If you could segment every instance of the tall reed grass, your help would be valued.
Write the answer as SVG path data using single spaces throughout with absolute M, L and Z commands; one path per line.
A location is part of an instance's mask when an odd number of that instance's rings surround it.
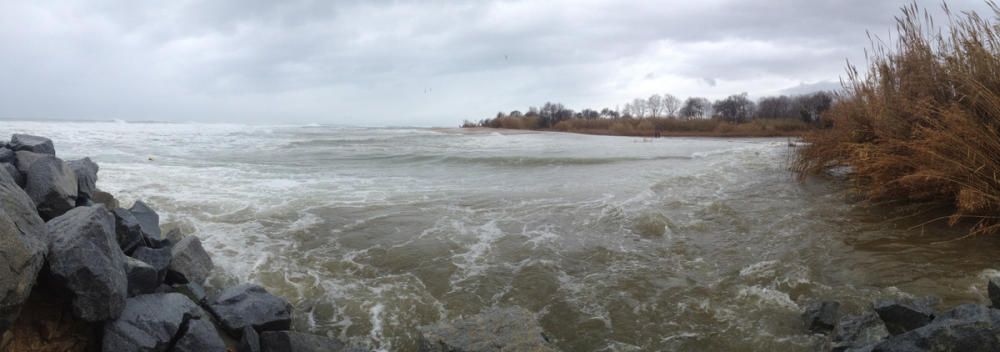
M 1000 233 L 1000 31 L 997 19 L 987 20 L 975 13 L 954 13 L 944 6 L 949 25 L 940 28 L 927 13 L 914 4 L 905 6 L 897 19 L 898 37 L 891 45 L 872 37 L 872 49 L 868 53 L 869 66 L 864 72 L 849 64 L 843 95 L 823 117 L 826 128 L 808 133 L 803 137 L 807 144 L 800 149 L 794 166 L 802 176 L 821 173 L 834 166 L 848 166 L 852 169 L 851 178 L 871 202 L 944 203 L 954 208 L 953 214 L 945 219 L 951 224 L 970 223 L 972 235 Z M 990 1 L 994 16 L 1000 16 L 1000 9 Z

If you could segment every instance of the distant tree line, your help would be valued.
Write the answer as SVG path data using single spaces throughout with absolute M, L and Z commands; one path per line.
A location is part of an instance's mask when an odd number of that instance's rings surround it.
M 481 120 L 479 122 L 465 121 L 462 127 L 482 127 L 528 129 L 551 129 L 561 122 L 574 120 L 621 119 L 673 119 L 680 120 L 715 119 L 732 123 L 742 123 L 757 119 L 793 119 L 808 123 L 817 123 L 821 114 L 830 108 L 835 98 L 834 93 L 821 91 L 808 94 L 771 96 L 760 98 L 756 102 L 748 98 L 747 93 L 735 94 L 713 102 L 704 97 L 690 97 L 682 101 L 671 94 L 655 94 L 646 99 L 636 98 L 620 107 L 597 110 L 587 108 L 577 112 L 567 108 L 562 104 L 547 102 L 540 107 L 531 107 L 525 112 L 515 110 L 508 113 L 500 112 L 494 117 Z

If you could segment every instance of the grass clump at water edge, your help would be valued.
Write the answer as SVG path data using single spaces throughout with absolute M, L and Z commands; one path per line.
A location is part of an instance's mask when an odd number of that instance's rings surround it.
M 822 118 L 826 128 L 806 133 L 803 138 L 807 144 L 799 150 L 794 167 L 802 176 L 820 173 L 837 166 L 850 166 L 851 177 L 871 202 L 946 203 L 955 209 L 947 219 L 950 224 L 968 221 L 972 223 L 971 235 L 1000 233 L 1000 84 L 1000 21 L 984 19 L 975 13 L 956 14 L 944 8 L 950 24 L 945 31 L 937 29 L 931 17 L 914 4 L 903 8 L 901 17 L 897 17 L 898 39 L 892 46 L 874 39 L 867 70 L 862 75 L 855 66 L 849 66 L 843 95 Z M 1000 8 L 990 1 L 993 16 L 1000 16 Z

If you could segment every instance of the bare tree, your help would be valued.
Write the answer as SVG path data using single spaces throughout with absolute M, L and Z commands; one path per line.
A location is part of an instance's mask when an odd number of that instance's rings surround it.
M 648 111 L 646 101 L 640 98 L 634 98 L 632 105 L 633 114 L 637 117 L 641 118 L 645 116 Z
M 748 94 L 744 92 L 740 94 L 732 95 L 724 99 L 716 101 L 712 106 L 716 116 L 726 121 L 735 123 L 749 121 L 753 116 L 755 106 L 754 102 L 748 98 Z
M 663 101 L 661 96 L 657 94 L 654 94 L 647 99 L 647 104 L 650 115 L 650 117 L 659 117 L 659 114 L 662 110 L 662 103 Z
M 665 115 L 669 117 L 676 117 L 676 113 L 680 107 L 681 103 L 678 98 L 670 94 L 664 94 L 662 98 L 662 105 Z
M 687 98 L 679 111 L 680 116 L 686 119 L 699 118 L 708 117 L 711 113 L 711 104 L 706 98 L 700 97 L 691 97 Z

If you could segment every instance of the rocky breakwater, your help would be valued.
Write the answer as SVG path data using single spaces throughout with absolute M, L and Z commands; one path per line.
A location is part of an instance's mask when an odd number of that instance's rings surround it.
M 838 302 L 819 302 L 809 305 L 803 314 L 803 319 L 808 330 L 813 333 L 826 335 L 829 349 L 836 352 L 905 352 L 928 351 L 1000 351 L 1000 277 L 988 281 L 988 295 L 991 302 L 989 306 L 980 304 L 963 304 L 939 313 L 933 308 L 936 298 L 905 300 L 895 300 L 889 299 L 876 301 L 862 314 L 840 316 Z
M 213 268 L 212 260 L 196 236 L 183 236 L 177 230 L 162 235 L 157 212 L 140 200 L 128 209 L 121 208 L 113 196 L 97 188 L 99 165 L 88 158 L 66 162 L 58 158 L 52 141 L 43 137 L 15 134 L 9 142 L 0 142 L 0 351 L 340 351 L 348 348 L 336 339 L 290 331 L 293 308 L 285 299 L 268 293 L 263 287 L 248 284 L 225 288 L 209 295 L 203 285 Z

